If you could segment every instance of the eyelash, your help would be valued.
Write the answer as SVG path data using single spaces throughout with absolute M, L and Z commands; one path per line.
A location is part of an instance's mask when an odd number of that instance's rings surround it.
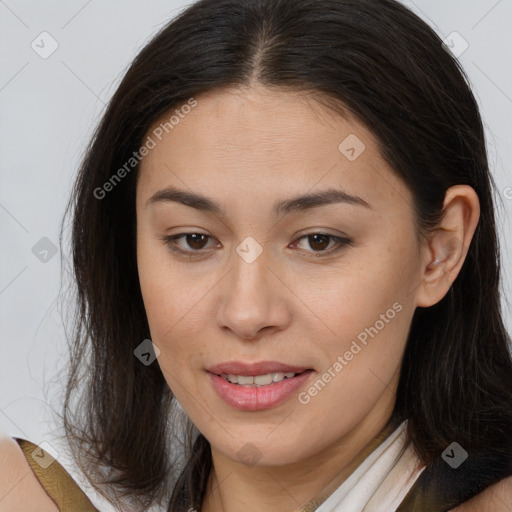
M 311 236 L 318 235 L 324 236 L 336 242 L 337 246 L 326 251 L 314 251 L 316 257 L 324 257 L 332 254 L 347 246 L 352 245 L 352 240 L 322 232 L 314 232 L 312 233 L 308 233 L 295 240 L 298 242 L 303 239 Z M 190 232 L 186 233 L 182 233 L 175 235 L 162 237 L 161 239 L 172 252 L 192 257 L 196 255 L 204 254 L 208 250 L 195 250 L 187 251 L 177 248 L 174 244 L 175 240 L 191 235 L 201 235 L 211 239 L 212 236 L 201 233 Z M 305 252 L 311 252 L 310 250 Z

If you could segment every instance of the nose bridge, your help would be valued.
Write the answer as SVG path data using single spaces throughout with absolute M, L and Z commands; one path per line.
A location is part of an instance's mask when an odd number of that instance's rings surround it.
M 241 294 L 243 295 L 248 294 L 249 298 L 254 295 L 254 300 L 257 300 L 257 296 L 268 291 L 267 273 L 268 253 L 260 243 L 255 238 L 248 236 L 236 248 L 233 257 L 233 266 L 231 286 L 235 295 Z
M 274 326 L 284 319 L 278 319 L 280 309 L 276 303 L 278 291 L 270 280 L 275 279 L 267 265 L 272 265 L 268 260 L 268 253 L 255 239 L 248 237 L 237 246 L 235 252 L 232 256 L 232 262 L 230 274 L 223 286 L 217 312 L 219 325 L 230 328 L 238 336 L 244 338 L 253 338 L 263 327 Z

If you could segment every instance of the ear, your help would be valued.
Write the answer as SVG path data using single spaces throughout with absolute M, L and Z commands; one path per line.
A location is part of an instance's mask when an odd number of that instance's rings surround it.
M 446 295 L 457 276 L 464 262 L 480 217 L 480 205 L 478 197 L 474 189 L 466 185 L 457 185 L 447 189 L 443 206 L 443 216 L 439 226 L 429 237 L 421 251 L 422 259 L 422 281 L 416 293 L 418 307 L 429 307 L 439 302 Z

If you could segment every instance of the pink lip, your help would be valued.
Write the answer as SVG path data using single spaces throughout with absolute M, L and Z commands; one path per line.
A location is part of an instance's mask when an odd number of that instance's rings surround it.
M 306 370 L 292 378 L 287 378 L 280 382 L 257 387 L 253 386 L 245 387 L 237 384 L 233 384 L 218 375 L 211 373 L 209 374 L 214 388 L 218 395 L 229 405 L 237 409 L 247 411 L 256 411 L 271 408 L 283 402 L 291 396 L 303 385 L 313 372 L 313 370 Z M 264 373 L 240 373 L 238 371 L 229 373 L 240 375 L 256 375 Z M 265 373 L 273 373 L 270 371 L 266 371 Z
M 251 376 L 264 375 L 270 373 L 287 373 L 291 372 L 298 373 L 302 372 L 311 368 L 305 367 L 294 366 L 274 361 L 263 361 L 255 363 L 244 363 L 236 361 L 215 365 L 207 369 L 207 371 L 216 375 L 227 374 L 231 374 L 245 376 Z

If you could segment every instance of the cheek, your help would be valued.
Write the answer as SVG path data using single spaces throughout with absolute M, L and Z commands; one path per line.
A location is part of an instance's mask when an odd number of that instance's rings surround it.
M 167 249 L 160 240 L 155 241 L 141 235 L 137 248 L 137 260 L 140 286 L 152 340 L 160 348 L 159 364 L 174 375 L 189 373 L 184 370 L 199 366 L 203 358 L 201 339 L 204 339 L 205 320 L 209 314 L 206 309 L 208 302 L 208 291 L 215 286 L 216 280 L 212 272 L 202 271 L 201 276 L 190 271 L 184 272 L 184 264 L 177 264 L 172 259 Z
M 320 274 L 301 281 L 297 280 L 296 286 L 303 286 L 296 295 L 308 297 L 308 321 L 304 331 L 309 328 L 307 335 L 314 343 L 324 365 L 321 372 L 326 372 L 330 368 L 341 388 L 352 390 L 344 399 L 350 402 L 354 397 L 358 397 L 360 389 L 381 391 L 383 386 L 388 383 L 400 364 L 415 306 L 412 290 L 417 283 L 417 267 L 414 244 L 401 245 L 394 244 L 382 244 L 379 251 L 371 248 L 357 252 L 357 262 L 346 259 L 346 265 L 329 274 Z M 337 384 L 332 384 L 331 388 L 338 388 Z M 331 368 L 338 361 L 336 368 Z M 342 361 L 337 360 L 341 355 Z
M 349 431 L 377 402 L 387 404 L 394 400 L 393 389 L 403 353 L 414 308 L 406 299 L 407 287 L 402 286 L 400 276 L 375 267 L 362 267 L 349 276 L 342 277 L 325 284 L 324 293 L 315 295 L 311 300 L 316 301 L 316 310 L 320 312 L 322 330 L 310 323 L 311 328 L 308 333 L 304 327 L 303 334 L 316 341 L 316 351 L 321 362 L 314 380 L 299 398 L 302 407 L 301 414 L 316 418 L 322 430 L 321 439 L 336 438 L 340 431 Z
M 174 278 L 159 272 L 157 265 L 151 265 L 150 270 L 144 271 L 144 277 L 141 281 L 141 288 L 150 330 L 151 339 L 160 350 L 157 362 L 170 389 L 181 404 L 188 408 L 194 404 L 190 402 L 190 394 L 196 395 L 198 391 L 191 369 L 200 366 L 203 359 L 202 347 L 199 342 L 201 333 L 200 325 L 193 322 L 195 311 L 194 305 L 200 297 L 196 297 L 196 292 L 189 290 L 182 290 Z
M 344 339 L 352 338 L 380 320 L 382 314 L 394 321 L 396 309 L 404 309 L 412 300 L 411 287 L 415 280 L 415 273 L 407 271 L 403 262 L 397 259 L 398 255 L 392 252 L 387 253 L 386 257 L 376 258 L 373 250 L 357 252 L 357 262 L 347 259 L 344 265 L 332 271 L 321 270 L 310 274 L 307 279 L 299 278 L 295 280 L 293 287 L 297 296 L 307 298 L 304 302 L 307 307 L 305 311 L 312 322 L 318 325 L 325 337 L 335 345 L 339 344 L 340 337 Z
M 162 350 L 165 340 L 176 327 L 180 318 L 185 315 L 187 302 L 190 297 L 190 292 L 179 279 L 178 273 L 172 270 L 169 256 L 164 249 L 161 242 L 152 240 L 143 233 L 138 239 L 137 252 L 137 261 L 140 287 L 153 342 Z

